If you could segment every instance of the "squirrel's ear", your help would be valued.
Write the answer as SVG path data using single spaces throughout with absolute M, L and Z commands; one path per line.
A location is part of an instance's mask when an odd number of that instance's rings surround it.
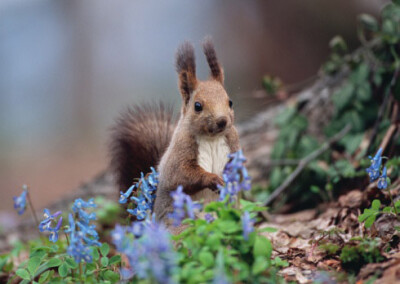
M 224 75 L 223 70 L 218 61 L 214 47 L 212 41 L 210 37 L 206 37 L 203 43 L 203 51 L 206 57 L 209 66 L 211 71 L 211 77 L 216 80 L 219 81 L 223 86 L 224 82 Z
M 195 89 L 197 85 L 196 71 L 195 60 L 195 55 L 193 45 L 189 42 L 184 42 L 178 49 L 176 56 L 176 69 L 178 73 L 179 77 L 179 86 L 185 105 L 189 102 L 190 97 L 192 93 Z

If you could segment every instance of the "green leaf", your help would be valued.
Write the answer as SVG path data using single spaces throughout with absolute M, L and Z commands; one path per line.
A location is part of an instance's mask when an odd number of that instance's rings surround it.
M 356 92 L 356 98 L 360 100 L 362 102 L 366 102 L 370 100 L 372 92 L 371 93 L 371 88 L 369 84 L 365 84 L 365 83 L 357 87 Z
M 268 268 L 269 264 L 263 257 L 257 257 L 252 267 L 252 273 L 253 275 L 257 275 L 263 272 Z
M 108 271 L 105 271 L 104 276 L 105 279 L 111 281 L 113 283 L 114 283 L 120 280 L 120 278 L 119 274 L 110 270 L 106 270 Z
M 63 263 L 63 264 L 59 266 L 58 271 L 59 275 L 63 278 L 67 276 L 68 274 L 68 265 L 65 263 Z
M 4 256 L 6 257 L 2 257 L 0 261 L 0 271 L 2 271 L 4 266 L 5 266 L 9 258 L 9 256 Z
M 112 256 L 109 260 L 109 265 L 111 265 L 116 264 L 121 262 L 121 256 L 119 255 L 116 255 Z
M 92 250 L 92 254 L 93 258 L 94 261 L 98 261 L 100 257 L 100 255 L 98 250 L 95 246 Z
M 23 279 L 26 280 L 31 280 L 31 278 L 29 272 L 25 269 L 19 269 L 16 271 L 16 275 L 17 275 Z
M 372 215 L 370 216 L 369 216 L 366 220 L 364 224 L 366 228 L 370 228 L 372 226 L 376 219 L 376 215 Z
M 289 263 L 287 261 L 283 260 L 279 257 L 275 257 L 275 259 L 273 261 L 274 264 L 279 267 L 288 267 L 289 265 Z
M 363 26 L 372 31 L 377 31 L 379 27 L 378 24 L 377 20 L 372 16 L 368 14 L 361 14 L 359 17 L 359 19 Z
M 87 263 L 86 266 L 86 271 L 84 273 L 87 275 L 92 275 L 95 271 L 97 268 L 96 264 L 94 263 Z
M 69 268 L 74 269 L 78 268 L 78 265 L 73 258 L 67 257 L 65 258 L 65 262 Z
M 214 264 L 214 258 L 212 254 L 208 251 L 202 250 L 199 254 L 199 260 L 202 264 L 203 266 L 208 267 L 212 267 Z
M 364 136 L 364 135 L 363 131 L 362 133 L 354 134 L 348 134 L 344 137 L 342 138 L 340 143 L 346 148 L 346 152 L 351 155 L 356 151 L 361 143 Z
M 109 252 L 110 248 L 108 244 L 107 243 L 103 243 L 100 248 L 101 255 L 103 256 L 107 256 Z
M 220 229 L 223 233 L 232 233 L 236 232 L 240 230 L 238 223 L 232 220 L 228 220 L 224 221 L 221 221 L 218 225 Z
M 296 109 L 293 107 L 289 107 L 285 109 L 280 113 L 279 113 L 274 122 L 279 126 L 282 126 L 289 122 L 293 117 L 296 113 Z
M 28 270 L 31 275 L 35 275 L 35 273 L 40 264 L 41 260 L 41 258 L 37 256 L 29 259 L 27 266 Z
M 381 204 L 380 200 L 376 199 L 374 200 L 373 201 L 371 207 L 372 209 L 379 210 L 379 209 L 381 205 Z
M 336 35 L 338 36 L 333 37 L 329 43 L 329 47 L 335 52 L 343 52 L 347 51 L 347 45 L 343 38 L 340 35 Z
M 101 263 L 103 267 L 106 267 L 108 265 L 109 261 L 110 260 L 106 257 L 102 257 L 101 259 Z
M 332 100 L 337 109 L 338 113 L 339 112 L 345 108 L 352 100 L 354 91 L 354 85 L 351 83 L 347 83 L 347 84 L 343 86 L 340 90 L 336 91 L 332 96 Z
M 255 241 L 253 249 L 253 255 L 256 257 L 262 256 L 263 257 L 270 258 L 272 251 L 272 245 L 269 239 L 265 238 L 267 237 L 257 235 L 255 239 Z
M 267 232 L 272 233 L 277 232 L 277 229 L 276 228 L 268 227 L 264 227 L 266 228 L 259 229 L 258 232 Z
M 62 263 L 62 261 L 58 258 L 53 258 L 49 260 L 46 264 L 47 267 L 49 268 L 53 267 L 57 267 L 61 265 Z
M 388 206 L 387 206 L 383 208 L 382 211 L 384 213 L 391 213 L 393 209 L 392 207 Z
M 42 259 L 46 256 L 47 252 L 45 250 L 41 248 L 42 249 L 37 249 L 33 251 L 30 255 L 30 258 L 36 257 L 40 257 L 38 258 Z
M 46 282 L 50 274 L 50 270 L 48 270 L 46 271 L 40 275 L 39 282 L 39 283 L 43 283 Z

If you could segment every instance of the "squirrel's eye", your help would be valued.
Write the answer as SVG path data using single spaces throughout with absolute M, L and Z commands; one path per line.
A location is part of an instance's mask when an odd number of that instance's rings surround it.
M 233 103 L 232 100 L 229 100 L 229 107 L 232 108 L 233 107 Z
M 196 112 L 198 112 L 202 111 L 203 107 L 202 109 L 202 106 L 200 102 L 195 102 L 194 107 Z

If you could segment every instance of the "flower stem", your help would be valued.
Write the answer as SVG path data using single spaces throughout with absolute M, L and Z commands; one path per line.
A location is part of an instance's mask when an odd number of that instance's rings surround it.
M 64 235 L 65 235 L 68 247 L 70 246 L 69 238 L 67 232 L 66 234 L 64 230 Z M 74 269 L 71 269 L 72 277 L 72 278 L 76 278 L 75 277 Z
M 27 190 L 27 196 L 31 211 L 32 211 L 32 214 L 34 218 L 36 225 L 39 226 L 39 222 L 37 217 L 35 209 L 33 205 L 33 202 L 32 202 L 29 190 Z
M 65 238 L 66 236 L 67 245 L 70 246 L 70 244 L 68 236 L 64 231 Z
M 79 267 L 80 277 L 81 283 L 83 283 L 83 275 L 82 262 L 79 263 Z

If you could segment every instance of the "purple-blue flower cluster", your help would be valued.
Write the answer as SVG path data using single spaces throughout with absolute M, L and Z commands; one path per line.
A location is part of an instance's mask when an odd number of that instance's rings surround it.
M 382 172 L 381 174 L 382 156 L 383 149 L 381 148 L 380 148 L 374 157 L 368 156 L 371 160 L 371 165 L 370 167 L 366 169 L 366 171 L 370 179 L 371 183 L 377 180 L 379 180 L 378 181 L 377 185 L 379 189 L 386 189 L 387 187 L 387 170 L 386 166 L 382 168 Z
M 205 214 L 204 218 L 207 222 L 208 223 L 212 223 L 215 219 L 213 215 L 209 213 L 208 213 L 206 214 Z
M 82 260 L 88 262 L 92 262 L 91 250 L 91 246 L 100 246 L 99 237 L 94 225 L 89 223 L 96 220 L 96 214 L 93 212 L 89 213 L 83 209 L 98 207 L 91 198 L 86 202 L 80 198 L 75 200 L 72 208 L 74 212 L 77 217 L 75 221 L 73 214 L 69 214 L 69 228 L 65 232 L 69 234 L 69 246 L 67 250 L 68 254 L 74 257 L 75 260 L 78 264 Z
M 195 212 L 201 210 L 201 204 L 200 204 L 193 202 L 189 195 L 188 195 L 183 192 L 183 188 L 182 186 L 178 186 L 177 190 L 171 193 L 171 197 L 173 198 L 173 205 L 174 209 L 173 213 L 169 214 L 169 216 L 173 221 L 174 226 L 177 226 L 181 224 L 182 220 L 188 217 L 192 219 L 196 218 L 195 217 Z
M 133 215 L 139 220 L 143 220 L 150 215 L 154 205 L 155 195 L 158 183 L 158 174 L 155 169 L 151 166 L 151 172 L 146 178 L 142 172 L 140 180 L 129 188 L 125 193 L 121 191 L 119 203 L 123 204 L 127 203 L 129 198 L 134 201 L 137 205 L 135 209 L 127 209 L 128 212 Z M 134 196 L 130 197 L 135 189 L 138 189 L 138 196 L 136 197 Z
M 152 280 L 156 283 L 177 283 L 173 278 L 177 264 L 176 256 L 170 241 L 170 235 L 164 226 L 155 222 L 154 217 L 152 221 L 148 219 L 144 222 L 133 222 L 131 226 L 124 227 L 117 224 L 111 234 L 112 240 L 118 251 L 126 255 L 129 261 L 129 268 L 125 268 L 121 269 L 121 275 L 123 280 L 127 280 L 136 274 L 139 279 L 147 279 Z
M 226 165 L 224 169 L 222 177 L 225 183 L 225 186 L 218 186 L 220 191 L 220 200 L 223 201 L 229 195 L 229 202 L 233 201 L 239 191 L 244 190 L 246 191 L 251 189 L 251 179 L 244 164 L 246 160 L 241 149 L 238 152 L 232 153 L 228 155 L 229 161 Z
M 26 197 L 27 199 L 28 190 L 26 185 L 23 185 L 23 191 L 20 196 L 15 196 L 13 197 L 14 203 L 14 209 L 16 209 L 17 210 L 19 215 L 21 215 L 25 212 L 26 208 L 26 202 L 27 204 Z
M 61 227 L 63 218 L 61 217 L 59 218 L 57 223 L 55 227 L 51 227 L 52 223 L 55 222 L 57 217 L 63 213 L 60 210 L 53 214 L 52 215 L 48 209 L 44 209 L 44 220 L 40 222 L 39 226 L 39 230 L 40 232 L 44 232 L 46 231 L 50 232 L 49 239 L 51 242 L 55 242 L 58 240 L 59 234 L 58 234 L 60 227 Z
M 242 224 L 243 236 L 245 240 L 248 240 L 248 237 L 250 233 L 254 231 L 254 224 L 255 220 L 251 218 L 249 212 L 247 211 L 245 211 L 242 217 Z

